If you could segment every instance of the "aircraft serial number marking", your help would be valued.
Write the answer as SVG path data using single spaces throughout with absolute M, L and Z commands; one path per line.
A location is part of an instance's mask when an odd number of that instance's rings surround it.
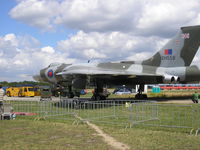
M 177 58 L 174 56 L 163 56 L 162 55 L 161 60 L 175 60 Z

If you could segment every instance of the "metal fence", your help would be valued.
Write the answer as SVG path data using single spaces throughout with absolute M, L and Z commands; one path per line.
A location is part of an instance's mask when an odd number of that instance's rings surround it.
M 20 117 L 28 116 L 32 118 L 42 118 L 63 119 L 67 119 L 78 120 L 74 116 L 78 116 L 82 118 L 82 120 L 90 121 L 99 123 L 121 125 L 126 127 L 141 126 L 150 126 L 178 128 L 185 128 L 194 129 L 195 132 L 198 133 L 200 125 L 200 107 L 198 104 L 192 105 L 165 104 L 161 104 L 151 101 L 145 101 L 127 100 L 121 101 L 117 100 L 95 101 L 68 100 L 56 101 L 57 102 L 49 101 L 18 101 L 4 101 L 4 103 L 8 103 L 12 105 L 15 113 Z
M 130 123 L 130 119 L 131 113 L 130 108 L 131 104 L 140 103 L 146 104 L 149 103 L 154 103 L 151 101 L 125 100 L 126 101 L 114 100 L 108 100 L 106 101 L 96 101 L 80 102 L 79 104 L 78 115 L 85 120 L 89 121 L 105 123 L 106 124 L 110 124 L 123 125 L 125 126 Z
M 192 105 L 164 104 L 160 104 L 155 102 L 149 101 L 104 101 L 102 102 L 88 102 L 83 104 L 81 109 L 79 115 L 86 120 L 100 122 L 110 123 L 119 125 L 123 125 L 123 124 L 131 126 L 138 125 L 155 126 L 164 127 L 187 128 L 198 128 L 200 125 L 200 109 L 199 105 Z
M 137 124 L 149 125 L 154 126 L 160 126 L 182 128 L 192 128 L 194 125 L 195 120 L 194 118 L 195 114 L 193 112 L 193 106 L 191 105 L 181 105 L 163 104 L 133 104 L 130 106 L 131 116 L 131 120 L 130 120 L 132 125 Z
M 5 104 L 11 104 L 11 105 L 13 108 L 13 114 L 14 112 L 17 116 L 18 117 L 29 117 L 35 119 L 47 118 L 54 119 L 73 119 L 71 115 L 75 114 L 75 108 L 74 110 L 75 105 L 74 102 L 67 102 L 69 103 L 54 101 L 33 101 L 25 100 L 21 101 L 17 100 L 16 101 L 12 100 L 13 101 L 4 101 Z

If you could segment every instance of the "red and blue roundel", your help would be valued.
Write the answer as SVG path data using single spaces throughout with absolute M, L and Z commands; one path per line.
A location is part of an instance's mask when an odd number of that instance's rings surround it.
M 47 74 L 48 76 L 48 77 L 52 78 L 54 73 L 53 74 L 53 70 L 49 70 Z

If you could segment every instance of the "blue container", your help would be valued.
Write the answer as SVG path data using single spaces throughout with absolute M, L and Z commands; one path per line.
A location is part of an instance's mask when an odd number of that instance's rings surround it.
M 153 87 L 152 89 L 152 93 L 160 93 L 161 91 L 160 87 Z

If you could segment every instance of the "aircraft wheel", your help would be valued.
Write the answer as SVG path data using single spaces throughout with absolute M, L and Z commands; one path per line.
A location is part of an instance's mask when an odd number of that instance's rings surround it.
M 136 94 L 135 97 L 136 99 L 140 99 L 140 94 Z
M 147 99 L 147 97 L 148 99 L 147 94 L 136 94 L 135 97 L 137 99 Z
M 59 94 L 63 97 L 66 97 L 67 96 L 66 92 L 61 92 L 61 94 Z
M 100 99 L 101 101 L 101 98 L 98 94 L 95 98 L 95 100 L 99 101 Z
M 148 98 L 147 95 L 147 94 L 142 94 L 142 96 L 145 100 L 146 99 Z
M 91 98 L 91 100 L 95 100 L 95 96 L 93 95 Z
M 55 92 L 54 96 L 57 97 L 59 97 L 59 93 L 57 92 Z
M 106 100 L 106 96 L 101 96 L 101 100 Z
M 72 94 L 71 92 L 68 96 L 68 98 L 73 98 L 74 96 L 73 92 Z

